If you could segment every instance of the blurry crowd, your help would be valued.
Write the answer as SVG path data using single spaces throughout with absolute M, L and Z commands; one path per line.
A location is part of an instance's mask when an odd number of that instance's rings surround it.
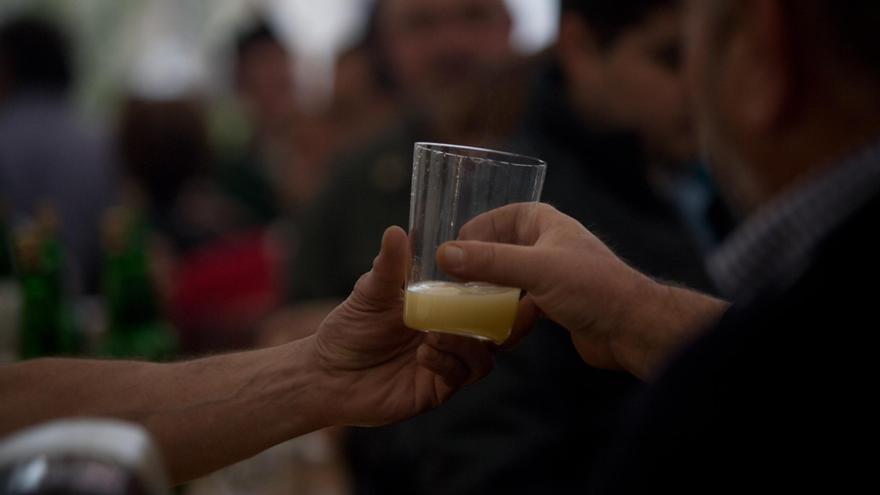
M 320 109 L 299 109 L 293 69 L 298 62 L 266 21 L 245 26 L 229 43 L 237 115 L 245 130 L 232 137 L 212 130 L 213 101 L 197 93 L 162 100 L 126 94 L 109 128 L 95 130 L 76 114 L 70 93 L 76 77 L 65 33 L 44 18 L 11 19 L 0 26 L 0 212 L 4 239 L 4 278 L 22 285 L 21 316 L 28 316 L 28 254 L 38 250 L 35 266 L 46 263 L 46 239 L 54 239 L 63 256 L 57 262 L 62 294 L 74 307 L 70 331 L 83 333 L 79 352 L 109 352 L 160 358 L 272 345 L 310 334 L 371 264 L 385 226 L 408 224 L 413 143 L 423 141 L 490 147 L 540 157 L 549 163 L 543 199 L 580 221 L 636 268 L 658 278 L 712 291 L 701 261 L 735 224 L 736 214 L 724 208 L 700 162 L 681 67 L 681 2 L 675 0 L 563 1 L 557 43 L 543 53 L 523 58 L 511 47 L 512 18 L 503 0 L 377 0 L 362 39 L 338 56 L 331 100 Z M 353 492 L 359 494 L 568 492 L 584 485 L 585 467 L 610 437 L 615 416 L 636 379 L 584 365 L 561 328 L 541 328 L 512 352 L 499 356 L 495 372 L 438 410 L 395 426 L 333 433 L 347 458 Z M 106 345 L 128 320 L 148 325 L 152 333 L 135 343 Z M 98 301 L 104 312 L 95 322 L 77 301 Z

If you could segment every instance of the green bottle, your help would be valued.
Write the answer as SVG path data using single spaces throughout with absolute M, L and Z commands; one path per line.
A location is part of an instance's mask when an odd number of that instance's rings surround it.
M 176 336 L 171 327 L 163 317 L 162 310 L 152 279 L 147 248 L 148 244 L 149 229 L 143 217 L 131 209 L 121 207 L 110 210 L 105 216 L 103 228 L 105 258 L 103 269 L 103 291 L 108 313 L 108 331 L 103 354 L 119 358 L 140 358 L 155 361 L 167 360 L 174 357 L 178 347 Z
M 38 211 L 36 223 L 24 226 L 16 232 L 15 262 L 21 286 L 22 303 L 19 347 L 21 360 L 46 356 L 75 355 L 81 351 L 81 340 L 65 302 L 62 246 L 58 238 L 58 219 L 52 207 L 45 206 Z

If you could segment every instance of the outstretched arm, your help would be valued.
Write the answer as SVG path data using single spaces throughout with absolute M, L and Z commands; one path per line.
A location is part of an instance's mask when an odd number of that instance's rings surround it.
M 314 335 L 282 346 L 173 364 L 55 359 L 33 361 L 0 367 L 0 435 L 47 420 L 72 416 L 99 416 L 126 419 L 143 424 L 158 441 L 174 482 L 179 483 L 245 458 L 289 438 L 330 425 L 380 425 L 401 420 L 443 403 L 460 387 L 485 375 L 492 367 L 491 351 L 484 343 L 461 337 L 422 334 L 406 328 L 402 321 L 403 286 L 409 254 L 406 234 L 399 228 L 388 229 L 371 272 L 360 279 L 351 296 L 330 314 Z

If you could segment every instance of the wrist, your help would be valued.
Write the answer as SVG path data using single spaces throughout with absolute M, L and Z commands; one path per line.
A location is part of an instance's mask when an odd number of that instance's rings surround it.
M 627 370 L 642 379 L 650 378 L 682 347 L 717 321 L 729 307 L 727 303 L 691 290 L 658 282 L 639 274 L 642 279 L 639 283 L 633 284 L 624 300 L 630 301 L 631 310 L 626 312 L 615 329 L 614 350 L 619 363 Z
M 332 417 L 333 403 L 330 391 L 329 375 L 320 364 L 315 347 L 315 335 L 289 343 L 278 348 L 281 355 L 279 359 L 284 367 L 282 374 L 284 384 L 283 409 L 280 413 L 287 434 L 292 437 L 334 425 L 336 420 Z
M 664 318 L 663 312 L 666 305 L 665 299 L 668 295 L 665 286 L 632 269 L 631 276 L 622 280 L 617 299 L 619 306 L 609 331 L 609 339 L 613 356 L 620 367 L 640 378 L 645 378 L 647 365 L 658 318 Z

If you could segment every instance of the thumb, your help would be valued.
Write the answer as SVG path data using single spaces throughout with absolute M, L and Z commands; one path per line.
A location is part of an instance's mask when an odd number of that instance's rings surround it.
M 383 235 L 380 252 L 373 262 L 372 270 L 358 280 L 351 297 L 373 309 L 385 309 L 389 303 L 398 303 L 406 277 L 409 260 L 409 247 L 407 235 L 400 227 L 389 227 Z
M 535 291 L 543 278 L 539 260 L 534 247 L 471 241 L 457 241 L 444 244 L 437 250 L 437 262 L 446 273 L 465 280 L 486 282 L 523 289 L 529 292 Z

